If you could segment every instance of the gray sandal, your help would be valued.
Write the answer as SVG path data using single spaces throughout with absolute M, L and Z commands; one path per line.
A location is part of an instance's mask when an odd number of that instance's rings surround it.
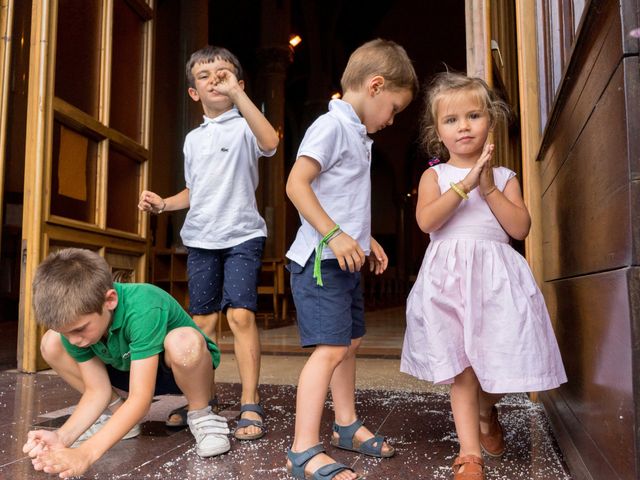
M 288 472 L 295 478 L 301 480 L 331 480 L 339 473 L 346 470 L 354 472 L 353 469 L 337 462 L 325 465 L 316 470 L 311 477 L 307 477 L 304 471 L 305 465 L 314 457 L 326 451 L 321 443 L 302 452 L 294 452 L 290 449 L 287 450 L 287 456 L 291 464 L 291 468 Z M 363 476 L 358 476 L 355 480 L 362 480 Z
M 264 436 L 265 430 L 263 420 L 255 420 L 250 419 L 240 418 L 237 423 L 236 429 L 234 433 L 234 437 L 239 440 L 256 440 Z M 259 404 L 245 404 L 241 406 L 240 415 L 245 412 L 253 412 L 258 414 L 263 419 L 266 417 L 263 409 Z M 250 426 L 254 426 L 260 429 L 259 433 L 251 434 L 242 434 L 238 433 L 238 429 L 249 427 Z
M 357 446 L 354 446 L 354 437 L 357 431 L 363 424 L 362 420 L 357 420 L 349 426 L 341 426 L 333 423 L 333 431 L 337 433 L 339 437 L 337 440 L 333 436 L 331 440 L 331 445 L 338 448 L 364 454 L 370 456 L 380 458 L 391 458 L 395 453 L 395 449 L 389 445 L 390 450 L 383 453 L 382 448 L 385 441 L 385 437 L 377 435 L 361 443 Z

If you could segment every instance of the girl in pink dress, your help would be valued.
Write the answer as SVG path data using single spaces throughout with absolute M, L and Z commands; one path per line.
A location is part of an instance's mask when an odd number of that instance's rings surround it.
M 451 384 L 450 400 L 461 451 L 453 464 L 454 480 L 483 479 L 482 451 L 491 456 L 500 456 L 506 448 L 495 405 L 505 393 L 538 391 L 556 388 L 567 379 L 543 297 L 524 258 L 509 245 L 509 238 L 523 240 L 530 230 L 530 217 L 514 172 L 506 168 L 492 166 L 493 145 L 486 141 L 496 122 L 507 119 L 508 108 L 481 79 L 447 72 L 436 75 L 427 94 L 423 125 L 423 142 L 430 152 L 447 161 L 426 170 L 420 181 L 416 217 L 419 227 L 431 237 L 418 277 L 407 300 L 407 325 L 402 354 L 401 370 L 423 380 Z

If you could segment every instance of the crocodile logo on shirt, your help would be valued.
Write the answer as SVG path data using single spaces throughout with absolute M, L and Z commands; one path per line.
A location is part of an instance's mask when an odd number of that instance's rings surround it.
M 221 150 L 223 152 L 227 152 L 230 150 L 226 147 L 222 147 Z

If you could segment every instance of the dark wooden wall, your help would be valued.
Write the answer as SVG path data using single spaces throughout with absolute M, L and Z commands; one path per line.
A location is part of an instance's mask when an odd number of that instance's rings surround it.
M 640 316 L 640 269 L 639 265 L 640 227 L 638 219 L 640 166 L 640 90 L 638 54 L 638 39 L 629 33 L 638 26 L 638 0 L 593 0 L 589 5 L 553 110 L 546 128 L 539 158 L 542 163 L 542 186 L 544 290 L 570 381 L 559 389 L 543 395 L 557 437 L 575 479 L 639 479 L 638 404 L 640 400 L 638 369 L 640 358 L 638 323 Z

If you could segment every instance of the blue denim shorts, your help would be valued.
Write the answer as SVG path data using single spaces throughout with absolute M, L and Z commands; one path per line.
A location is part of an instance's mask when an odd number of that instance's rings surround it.
M 194 315 L 206 315 L 221 311 L 226 312 L 227 308 L 242 308 L 255 312 L 257 311 L 257 285 L 265 239 L 265 237 L 258 237 L 246 241 L 238 245 L 224 249 L 213 250 L 189 247 L 187 265 L 189 295 L 190 299 L 189 312 Z
M 313 254 L 304 267 L 292 261 L 287 267 L 291 274 L 291 287 L 297 314 L 297 321 L 301 344 L 304 348 L 319 345 L 333 345 L 350 346 L 351 340 L 363 337 L 366 331 L 364 321 L 364 304 L 359 272 L 352 273 L 341 270 L 337 260 L 324 260 L 321 265 L 323 286 L 318 286 L 313 276 L 314 255 Z

